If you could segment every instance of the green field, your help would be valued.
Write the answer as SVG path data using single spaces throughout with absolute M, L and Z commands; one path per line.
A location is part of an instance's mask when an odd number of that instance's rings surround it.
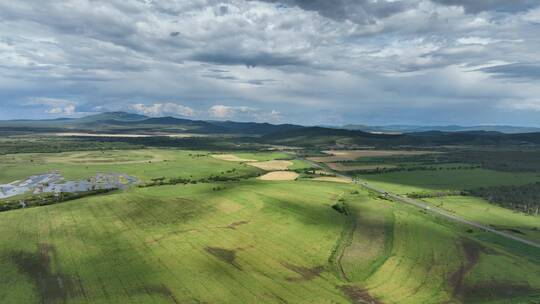
M 425 201 L 433 204 L 443 209 L 450 211 L 467 219 L 492 226 L 498 229 L 508 231 L 522 237 L 540 242 L 540 217 L 536 216 L 528 215 L 491 204 L 483 199 L 474 197 L 458 196 L 447 196 L 449 197 L 430 198 L 422 199 Z
M 467 228 L 424 213 L 415 208 L 382 199 L 352 184 L 303 180 L 295 181 L 263 181 L 252 178 L 231 182 L 157 186 L 120 191 L 47 206 L 0 212 L 0 303 L 371 303 L 531 303 L 540 298 L 540 261 L 534 259 L 540 251 L 529 247 L 519 248 L 479 232 L 468 233 Z M 258 172 L 255 168 L 238 163 L 217 160 L 208 153 L 153 149 L 143 151 L 49 154 L 6 155 L 12 159 L 2 163 L 2 180 L 10 181 L 47 170 L 59 170 L 67 177 L 74 178 L 100 171 L 127 173 L 147 180 L 161 176 L 206 176 L 220 174 L 234 168 L 243 172 Z M 279 154 L 240 154 L 236 156 L 264 160 L 282 158 Z M 332 207 L 339 202 L 346 205 L 344 214 Z
M 485 169 L 468 169 L 464 170 L 412 171 L 405 171 L 376 174 L 364 174 L 358 176 L 363 180 L 367 181 L 371 184 L 387 190 L 391 192 L 401 194 L 430 192 L 463 190 L 476 188 L 503 185 L 522 185 L 540 181 L 540 173 L 534 173 L 503 172 Z
M 260 152 L 248 153 L 244 152 L 238 153 L 230 153 L 228 152 L 224 154 L 232 154 L 242 159 L 251 159 L 259 161 L 266 161 L 280 159 L 291 159 L 292 157 L 291 155 L 286 153 L 280 152 Z
M 110 172 L 123 173 L 135 176 L 144 181 L 148 181 L 153 178 L 166 177 L 187 177 L 199 178 L 235 169 L 238 174 L 259 172 L 260 170 L 250 166 L 233 162 L 226 162 L 215 159 L 207 152 L 154 149 L 145 149 L 143 150 L 133 150 L 121 151 L 117 150 L 107 151 L 100 151 L 72 152 L 49 154 L 14 154 L 0 156 L 0 183 L 7 183 L 25 178 L 31 175 L 44 173 L 56 170 L 60 171 L 65 178 L 69 180 L 85 179 L 93 176 L 99 172 Z M 261 154 L 260 159 L 270 159 L 274 156 L 282 156 L 282 154 Z
M 210 302 L 257 302 L 257 298 L 270 302 L 279 302 L 280 297 L 296 302 L 309 302 L 321 298 L 326 302 L 345 302 L 345 297 L 336 286 L 340 282 L 330 273 L 318 269 L 326 266 L 326 260 L 341 230 L 340 215 L 328 206 L 344 189 L 336 186 L 320 187 L 317 191 L 309 184 L 246 182 L 217 192 L 210 190 L 215 185 L 171 186 L 140 189 L 123 194 L 115 194 L 45 207 L 3 213 L 0 229 L 6 237 L 0 241 L 2 250 L 1 268 L 3 273 L 0 285 L 8 287 L 0 290 L 0 298 L 8 302 L 37 302 L 41 299 L 60 301 L 67 299 L 71 302 L 107 302 L 140 301 L 150 303 L 170 303 L 172 298 L 181 303 Z M 50 288 L 58 278 L 63 278 L 65 288 Z M 39 276 L 44 276 L 46 281 L 40 282 Z M 303 195 L 290 195 L 295 192 Z

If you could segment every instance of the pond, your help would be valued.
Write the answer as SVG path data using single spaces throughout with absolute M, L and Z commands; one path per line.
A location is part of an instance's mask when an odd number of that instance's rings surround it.
M 17 181 L 7 184 L 0 184 L 0 199 L 8 198 L 19 195 L 31 193 L 35 194 L 44 193 L 59 193 L 66 192 L 70 193 L 79 192 L 85 192 L 94 190 L 117 189 L 125 189 L 131 185 L 138 183 L 139 179 L 135 177 L 120 173 L 98 173 L 93 177 L 83 180 L 65 180 L 59 172 L 53 172 L 31 176 L 22 181 Z

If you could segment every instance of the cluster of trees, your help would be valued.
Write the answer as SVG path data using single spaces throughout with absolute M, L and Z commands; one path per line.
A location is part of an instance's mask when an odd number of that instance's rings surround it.
M 407 196 L 411 198 L 419 199 L 426 198 L 433 198 L 450 196 L 463 195 L 467 195 L 468 193 L 464 191 L 439 191 L 437 192 L 418 192 L 408 193 Z
M 246 151 L 253 151 L 265 148 L 265 146 L 254 141 L 254 138 L 234 137 L 195 137 L 177 138 L 162 136 L 153 136 L 151 137 L 131 137 L 127 138 L 121 137 L 106 137 L 100 138 L 100 141 L 109 144 L 117 144 L 121 143 L 136 146 L 163 148 L 179 148 L 187 150 L 225 151 L 237 151 L 241 150 Z M 86 138 L 76 138 L 82 141 L 87 140 Z
M 435 171 L 448 170 L 446 171 L 455 170 L 471 170 L 481 168 L 481 166 L 470 165 L 470 166 L 463 165 L 461 166 L 445 166 L 441 167 L 429 166 L 409 166 L 387 167 L 378 167 L 373 169 L 359 170 L 355 170 L 354 173 L 361 174 L 375 174 L 395 172 L 409 171 Z
M 319 174 L 316 172 L 321 170 L 322 169 L 308 168 L 298 168 L 300 169 L 286 170 L 289 171 L 296 172 L 296 173 L 305 175 L 305 177 L 309 178 L 317 176 L 322 176 L 322 175 L 330 177 L 334 177 L 337 175 L 330 173 L 327 172 L 323 174 Z
M 142 146 L 119 142 L 106 142 L 95 140 L 79 140 L 75 138 L 44 137 L 40 138 L 10 139 L 2 140 L 0 143 L 0 154 L 31 153 L 54 153 L 76 151 L 86 151 L 122 149 L 139 149 L 144 147 Z
M 191 184 L 203 183 L 224 182 L 237 182 L 242 180 L 259 176 L 259 174 L 230 175 L 224 175 L 222 171 L 222 175 L 213 175 L 197 179 L 190 177 L 189 178 L 183 177 L 168 178 L 162 177 L 152 179 L 151 182 L 139 185 L 138 187 L 143 188 L 156 186 L 171 185 L 184 184 L 182 185 Z M 237 170 L 233 169 L 226 172 L 228 173 L 233 173 Z
M 531 184 L 520 186 L 504 186 L 480 188 L 467 191 L 469 195 L 481 197 L 494 204 L 507 208 L 519 211 L 536 216 L 540 215 L 540 183 Z
M 141 149 L 146 147 L 169 148 L 179 148 L 189 150 L 228 151 L 232 150 L 237 151 L 241 150 L 246 151 L 256 151 L 264 149 L 265 145 L 255 142 L 254 138 L 216 137 L 200 137 L 174 138 L 162 136 L 133 138 L 129 137 L 124 138 L 120 137 L 102 137 L 98 138 L 86 137 L 81 137 L 29 136 L 22 138 L 2 136 L 5 132 L 0 131 L 0 154 L 29 153 L 54 153 L 76 151 L 111 150 L 130 149 Z M 192 157 L 202 157 L 208 154 L 193 153 Z M 14 135 L 10 133 L 6 135 Z
M 350 215 L 350 213 L 347 205 L 345 200 L 342 198 L 340 198 L 336 204 L 332 205 L 332 208 L 338 212 L 345 215 Z
M 99 189 L 85 192 L 67 193 L 48 193 L 37 196 L 34 196 L 22 199 L 12 200 L 8 200 L 0 203 L 0 212 L 24 208 L 34 207 L 41 206 L 50 205 L 81 198 L 94 195 L 103 194 L 117 189 Z
M 190 153 L 187 155 L 193 158 L 207 157 L 210 154 L 199 154 L 201 153 L 194 154 Z
M 487 169 L 502 171 L 519 172 L 527 171 L 528 172 L 540 172 L 540 154 L 538 149 L 531 149 L 515 150 L 477 150 L 461 151 L 454 153 L 447 153 L 447 157 L 452 157 L 454 160 L 472 163 L 476 163 Z
M 490 148 L 464 149 L 457 150 L 453 149 L 448 150 L 442 149 L 439 151 L 447 153 L 438 153 L 419 155 L 375 157 L 361 158 L 362 164 L 373 165 L 379 165 L 382 167 L 386 164 L 400 164 L 400 169 L 393 170 L 432 170 L 423 168 L 425 167 L 430 168 L 437 167 L 438 170 L 456 170 L 465 169 L 482 168 L 500 171 L 521 172 L 525 171 L 532 172 L 540 172 L 540 151 L 536 148 L 529 148 L 512 149 Z M 450 165 L 459 163 L 466 164 L 460 166 Z

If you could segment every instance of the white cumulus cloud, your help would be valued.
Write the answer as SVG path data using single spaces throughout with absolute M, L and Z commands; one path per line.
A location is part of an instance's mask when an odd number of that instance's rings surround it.
M 177 116 L 192 117 L 196 114 L 195 110 L 189 107 L 170 102 L 165 103 L 155 103 L 150 105 L 146 105 L 141 103 L 131 105 L 130 108 L 138 113 L 150 116 L 167 116 L 165 115 Z
M 42 97 L 37 98 L 33 98 L 26 104 L 31 105 L 45 106 L 47 108 L 44 112 L 48 114 L 61 115 L 65 115 L 70 116 L 76 114 L 76 108 L 77 104 L 76 102 L 64 99 L 50 98 Z
M 244 106 L 237 107 L 222 105 L 215 105 L 211 107 L 210 108 L 208 112 L 211 117 L 222 119 L 234 117 L 236 114 L 241 113 L 246 113 L 254 110 Z
M 268 111 L 256 108 L 244 106 L 233 106 L 219 105 L 215 105 L 210 107 L 208 111 L 208 115 L 213 118 L 220 119 L 226 119 L 245 120 L 261 122 L 278 122 L 281 118 L 281 112 L 274 110 Z

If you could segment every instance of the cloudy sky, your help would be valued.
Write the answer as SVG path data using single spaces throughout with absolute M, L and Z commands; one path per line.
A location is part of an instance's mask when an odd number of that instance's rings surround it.
M 307 124 L 422 124 L 435 125 L 458 124 L 466 125 L 485 124 L 540 125 L 540 1 L 536 0 L 257 0 L 246 1 L 231 0 L 0 0 L 0 119 L 75 117 L 97 112 L 122 110 L 154 116 L 166 115 L 198 119 L 227 119 L 245 121 L 289 122 Z

